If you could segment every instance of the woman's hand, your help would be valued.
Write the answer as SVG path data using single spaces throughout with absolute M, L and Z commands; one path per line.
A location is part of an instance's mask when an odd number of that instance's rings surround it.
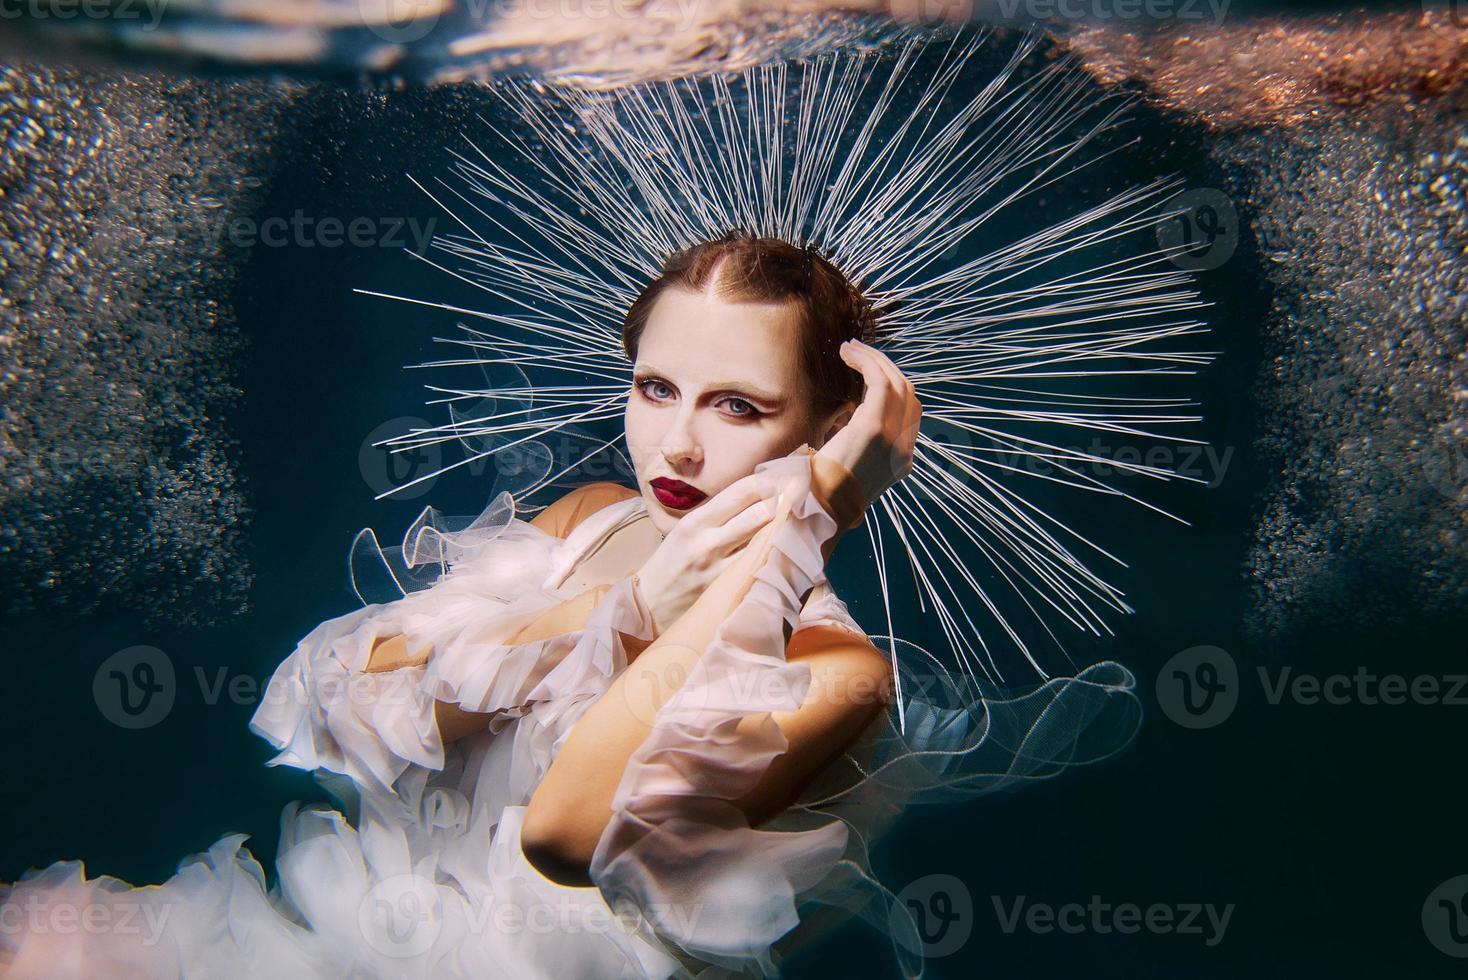
M 863 400 L 847 423 L 816 454 L 817 460 L 838 463 L 854 478 L 856 495 L 862 498 L 861 511 L 875 501 L 884 491 L 911 471 L 922 410 L 911 383 L 885 353 L 852 339 L 841 346 L 841 356 L 846 363 L 862 374 L 865 384 Z M 849 515 L 837 514 L 838 523 L 843 523 Z M 841 472 L 827 467 L 827 472 Z
M 812 463 L 813 488 L 828 505 L 842 529 L 857 523 L 868 505 L 910 471 L 922 409 L 911 384 L 887 355 L 857 341 L 850 341 L 841 348 L 843 360 L 864 376 L 866 392 L 850 420 L 816 453 Z M 770 503 L 763 500 L 753 473 L 726 488 L 682 518 L 637 573 L 639 590 L 653 615 L 655 632 L 660 634 L 673 624 L 773 517 Z M 833 538 L 822 551 L 828 554 Z
M 680 519 L 637 573 L 637 587 L 653 616 L 655 633 L 661 634 L 685 612 L 705 589 L 742 551 L 758 531 L 769 523 L 774 513 L 771 504 L 762 498 L 755 473 L 731 484 Z

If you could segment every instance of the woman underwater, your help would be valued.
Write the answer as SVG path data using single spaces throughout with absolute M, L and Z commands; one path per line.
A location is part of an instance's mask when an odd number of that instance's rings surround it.
M 445 535 L 451 570 L 431 588 L 321 623 L 279 668 L 250 727 L 282 751 L 272 762 L 326 771 L 356 819 L 319 805 L 285 808 L 276 886 L 267 893 L 260 867 L 232 834 L 162 885 L 132 889 L 107 876 L 82 882 L 79 862 L 60 862 L 11 886 L 8 906 L 143 904 L 158 929 L 134 933 L 7 930 L 0 938 L 7 980 L 45 976 L 280 976 L 669 977 L 775 973 L 774 944 L 794 928 L 797 900 L 850 890 L 848 861 L 893 810 L 845 794 L 828 814 L 804 805 L 854 785 L 892 702 L 891 666 L 829 589 L 822 568 L 840 532 L 860 522 L 866 505 L 907 471 L 921 410 L 911 386 L 887 357 L 860 341 L 870 324 L 864 299 L 824 257 L 774 239 L 730 236 L 676 254 L 628 312 L 622 337 L 636 374 L 624 417 L 638 488 L 599 482 L 568 493 L 527 522 L 512 519 L 489 534 Z
M 1063 465 L 1096 459 L 1036 440 L 1030 425 L 1100 428 L 1177 421 L 1152 399 L 1051 390 L 1050 382 L 1196 362 L 1170 346 L 1196 325 L 1175 316 L 1196 303 L 1182 274 L 1155 251 L 1025 279 L 1055 260 L 1153 226 L 1170 186 L 1154 181 L 968 262 L 953 247 L 1002 207 L 985 197 L 1010 176 L 1003 204 L 1045 188 L 1115 115 L 1060 64 L 1007 84 L 1037 42 L 1024 40 L 997 76 L 943 107 L 978 44 L 901 47 L 885 82 L 858 100 L 873 61 L 866 55 L 801 68 L 798 105 L 785 114 L 786 67 L 747 73 L 740 113 L 723 78 L 692 112 L 693 89 L 567 97 L 580 126 L 553 125 L 540 90 L 504 92 L 535 136 L 512 155 L 461 156 L 460 174 L 497 216 L 514 215 L 530 234 L 471 234 L 446 243 L 473 281 L 521 304 L 499 320 L 538 335 L 472 340 L 508 361 L 586 372 L 575 385 L 542 389 L 572 418 L 621 413 L 637 486 L 593 482 L 522 521 L 525 503 L 502 493 L 463 530 L 414 525 L 404 549 L 410 564 L 444 569 L 431 585 L 320 623 L 277 669 L 250 726 L 279 751 L 270 763 L 311 770 L 343 806 L 286 805 L 272 885 L 237 833 L 185 861 L 164 885 L 137 887 L 60 861 L 0 890 L 0 977 L 316 977 L 697 978 L 777 976 L 784 956 L 854 914 L 889 934 L 903 976 L 921 975 L 923 942 L 912 913 L 872 874 L 868 848 L 910 804 L 1012 789 L 1124 748 L 1141 720 L 1130 672 L 1108 660 L 1010 697 L 912 643 L 880 653 L 831 587 L 825 571 L 841 533 L 881 516 L 892 524 L 962 668 L 989 645 L 962 602 L 993 604 L 969 565 L 1086 625 L 1095 602 L 1126 608 L 1060 539 L 1059 524 L 977 468 L 1013 455 L 1038 457 L 1088 490 L 1096 483 Z M 920 436 L 920 390 L 945 427 L 985 439 L 971 448 Z M 916 521 L 929 507 L 952 529 L 918 537 Z M 930 78 L 912 108 L 895 97 L 907 80 Z M 937 586 L 971 586 L 974 598 L 943 604 Z M 428 433 L 464 441 L 483 419 Z M 98 928 L 55 928 L 59 909 Z M 892 139 L 873 138 L 884 116 L 898 121 Z

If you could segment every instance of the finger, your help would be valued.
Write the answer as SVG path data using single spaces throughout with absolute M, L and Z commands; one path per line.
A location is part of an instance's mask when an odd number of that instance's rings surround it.
M 688 517 L 698 517 L 698 523 L 705 527 L 716 527 L 729 521 L 755 501 L 763 497 L 763 479 L 761 474 L 751 473 L 735 481 L 716 493 L 703 505 L 694 510 Z
M 850 349 L 856 352 L 870 362 L 872 366 L 879 370 L 888 384 L 900 391 L 906 386 L 907 380 L 900 370 L 887 354 L 858 340 L 853 340 Z
M 891 358 L 881 351 L 861 343 L 860 348 L 881 371 L 889 386 L 890 396 L 886 402 L 881 403 L 881 413 L 876 422 L 889 445 L 891 483 L 901 478 L 910 470 L 921 418 L 921 403 L 916 399 L 915 387 Z
M 731 551 L 746 544 L 748 540 L 771 520 L 774 514 L 774 507 L 767 501 L 762 498 L 725 523 L 720 530 L 717 549 L 724 552 Z
M 874 350 L 854 341 L 842 348 L 842 356 L 851 366 L 862 374 L 866 387 L 862 401 L 852 417 L 875 415 L 874 422 L 879 425 L 893 393 L 892 381 L 879 363 Z
M 864 343 L 857 341 L 861 349 L 870 354 L 875 364 L 881 369 L 895 389 L 900 392 L 910 386 L 910 382 L 891 358 L 885 352 Z
M 745 546 L 731 553 L 719 562 L 715 580 L 721 579 L 726 573 L 736 580 L 750 578 L 765 560 L 768 554 L 770 540 L 778 528 L 772 521 L 759 529 Z M 730 569 L 737 570 L 730 573 Z
M 891 358 L 881 351 L 866 344 L 860 346 L 869 354 L 891 384 L 891 397 L 898 400 L 882 404 L 883 412 L 881 416 L 884 431 L 896 441 L 915 442 L 916 428 L 919 424 L 921 407 L 916 398 L 915 387 Z

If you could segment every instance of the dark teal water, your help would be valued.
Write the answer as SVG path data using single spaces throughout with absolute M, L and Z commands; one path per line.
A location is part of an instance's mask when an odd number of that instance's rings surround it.
M 1118 578 L 1138 613 L 1111 619 L 1117 635 L 1089 643 L 1066 637 L 1077 664 L 1113 657 L 1137 673 L 1147 718 L 1139 738 L 1123 756 L 1016 793 L 914 811 L 876 850 L 877 867 L 891 888 L 939 872 L 963 879 L 971 902 L 966 943 L 928 964 L 931 978 L 986 976 L 1144 978 L 1459 977 L 1464 963 L 1438 952 L 1423 933 L 1422 902 L 1440 882 L 1468 871 L 1463 825 L 1466 706 L 1270 703 L 1255 669 L 1447 675 L 1462 670 L 1465 617 L 1419 615 L 1374 632 L 1317 621 L 1285 647 L 1261 642 L 1243 628 L 1251 596 L 1243 567 L 1259 493 L 1270 473 L 1251 448 L 1264 425 L 1251 392 L 1262 363 L 1257 331 L 1271 300 L 1247 236 L 1236 258 L 1200 279 L 1214 333 L 1203 345 L 1224 351 L 1194 387 L 1208 421 L 1198 432 L 1235 454 L 1219 486 L 1150 486 L 1149 499 L 1190 520 L 1190 528 L 1135 509 L 1104 512 L 1104 540 L 1122 548 L 1130 566 Z M 140 609 L 89 617 L 34 615 L 7 619 L 9 700 L 0 721 L 6 751 L 6 833 L 0 837 L 0 879 L 58 859 L 85 858 L 88 870 L 142 884 L 168 878 L 180 858 L 239 830 L 269 870 L 281 806 L 293 799 L 326 799 L 306 773 L 261 765 L 271 752 L 246 729 L 257 686 L 312 626 L 357 606 L 346 579 L 347 544 L 363 525 L 391 539 L 428 501 L 450 513 L 475 513 L 487 500 L 484 480 L 443 479 L 425 499 L 374 502 L 357 464 L 362 440 L 380 421 L 423 413 L 418 375 L 399 367 L 444 355 L 429 337 L 448 333 L 453 319 L 350 292 L 355 286 L 473 303 L 473 294 L 392 249 L 254 248 L 234 301 L 250 346 L 240 373 L 246 400 L 233 424 L 253 515 L 249 529 L 250 611 L 211 629 L 145 628 Z M 377 96 L 317 94 L 285 148 L 261 214 L 434 216 L 438 212 L 400 175 L 432 173 L 477 106 L 470 96 Z M 1086 904 L 1094 894 L 1109 903 L 1234 906 L 1225 936 L 1209 946 L 1206 933 L 1006 930 L 994 903 Z M 113 652 L 140 643 L 164 649 L 178 669 L 177 701 L 165 720 L 141 732 L 118 729 L 98 713 L 91 689 L 96 667 Z M 1174 653 L 1203 643 L 1227 649 L 1243 673 L 1238 707 L 1224 724 L 1196 732 L 1168 721 L 1153 694 L 1158 671 Z M 889 950 L 863 926 L 852 925 L 790 963 L 791 978 L 894 976 Z M 1193 186 L 1220 186 L 1204 135 L 1143 111 L 1131 132 L 1145 137 L 1147 166 L 1182 172 Z M 838 592 L 856 595 L 868 584 L 836 574 Z M 853 601 L 856 618 L 875 624 L 875 607 Z M 1129 180 L 1136 157 L 1103 179 Z M 1401 583 L 1374 583 L 1388 597 Z

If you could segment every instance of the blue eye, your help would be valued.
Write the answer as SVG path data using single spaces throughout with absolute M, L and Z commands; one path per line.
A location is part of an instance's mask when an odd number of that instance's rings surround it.
M 661 402 L 671 400 L 675 394 L 670 385 L 656 378 L 646 378 L 634 382 L 634 387 L 639 390 L 644 397 L 653 402 Z M 727 397 L 719 403 L 725 406 L 735 406 L 732 410 L 725 412 L 726 416 L 740 420 L 750 420 L 762 417 L 765 413 L 761 412 L 751 403 L 745 399 L 736 397 Z M 666 394 L 658 394 L 659 388 Z
M 736 404 L 744 406 L 745 410 L 732 413 L 737 417 L 746 418 L 750 418 L 757 417 L 760 413 L 748 402 L 742 399 L 736 398 L 726 400 L 726 404 Z
M 653 379 L 646 379 L 637 383 L 637 385 L 644 395 L 655 401 L 662 401 L 671 396 L 671 389 L 663 382 Z M 649 386 L 656 386 L 667 390 L 669 395 L 663 396 L 655 396 L 648 393 Z

